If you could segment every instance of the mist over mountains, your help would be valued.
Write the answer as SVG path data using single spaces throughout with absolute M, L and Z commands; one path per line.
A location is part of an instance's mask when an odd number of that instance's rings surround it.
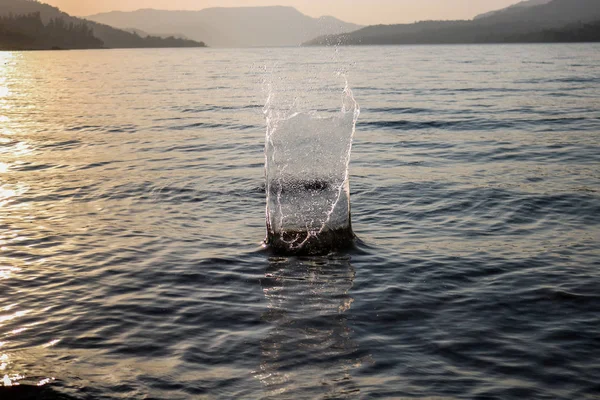
M 212 47 L 254 47 L 297 46 L 318 36 L 344 33 L 357 30 L 363 26 L 342 21 L 333 17 L 312 18 L 291 7 L 271 6 L 266 7 L 210 8 L 197 11 L 174 11 L 147 9 L 130 12 L 115 11 L 88 16 L 87 19 L 122 29 L 136 29 L 156 35 L 169 34 L 179 34 L 191 39 L 204 41 Z
M 507 43 L 530 42 L 579 41 L 600 41 L 600 33 L 597 27 L 600 20 L 600 0 L 530 0 L 504 9 L 480 15 L 473 20 L 451 21 L 427 21 L 411 24 L 383 25 L 369 26 L 348 34 L 323 36 L 306 43 L 308 45 L 328 45 L 332 44 L 347 45 L 415 44 Z

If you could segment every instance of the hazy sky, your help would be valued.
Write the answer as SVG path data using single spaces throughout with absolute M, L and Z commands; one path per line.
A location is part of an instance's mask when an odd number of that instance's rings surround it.
M 520 1 L 518 0 L 244 0 L 112 0 L 40 0 L 58 7 L 64 11 L 73 15 L 80 16 L 115 10 L 129 11 L 144 8 L 197 10 L 209 7 L 227 7 L 250 6 L 281 5 L 293 6 L 305 14 L 316 17 L 324 15 L 332 15 L 346 21 L 362 24 L 393 23 L 403 23 L 431 19 L 469 19 L 480 13 L 502 8 Z

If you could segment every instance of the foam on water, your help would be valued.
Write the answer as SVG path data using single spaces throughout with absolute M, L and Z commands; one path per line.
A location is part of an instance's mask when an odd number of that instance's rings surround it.
M 266 212 L 267 237 L 266 244 L 276 251 L 290 253 L 322 253 L 348 246 L 352 243 L 354 236 L 351 225 L 349 178 L 349 163 L 355 127 L 360 111 L 347 81 L 342 96 L 342 107 L 336 113 L 316 110 L 300 111 L 296 102 L 288 109 L 278 108 L 274 103 L 274 94 L 269 96 L 265 109 L 267 128 L 265 144 L 265 166 L 267 203 Z

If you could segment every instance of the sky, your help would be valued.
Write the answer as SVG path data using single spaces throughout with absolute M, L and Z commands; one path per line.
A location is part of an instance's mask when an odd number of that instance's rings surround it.
M 198 10 L 210 7 L 228 7 L 276 5 L 293 6 L 305 14 L 315 17 L 326 15 L 331 15 L 348 22 L 367 25 L 374 24 L 409 23 L 421 20 L 428 20 L 469 19 L 481 13 L 502 8 L 516 3 L 521 0 L 39 0 L 55 6 L 72 15 L 83 16 L 116 10 L 129 11 L 145 8 L 180 10 Z

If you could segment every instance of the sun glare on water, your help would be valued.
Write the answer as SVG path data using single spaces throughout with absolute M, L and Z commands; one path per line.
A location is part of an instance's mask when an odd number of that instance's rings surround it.
M 14 58 L 14 54 L 9 52 L 0 52 L 0 99 L 1 99 L 10 95 L 10 91 L 7 85 L 6 86 L 7 76 L 6 71 L 7 67 L 10 63 L 10 61 Z

